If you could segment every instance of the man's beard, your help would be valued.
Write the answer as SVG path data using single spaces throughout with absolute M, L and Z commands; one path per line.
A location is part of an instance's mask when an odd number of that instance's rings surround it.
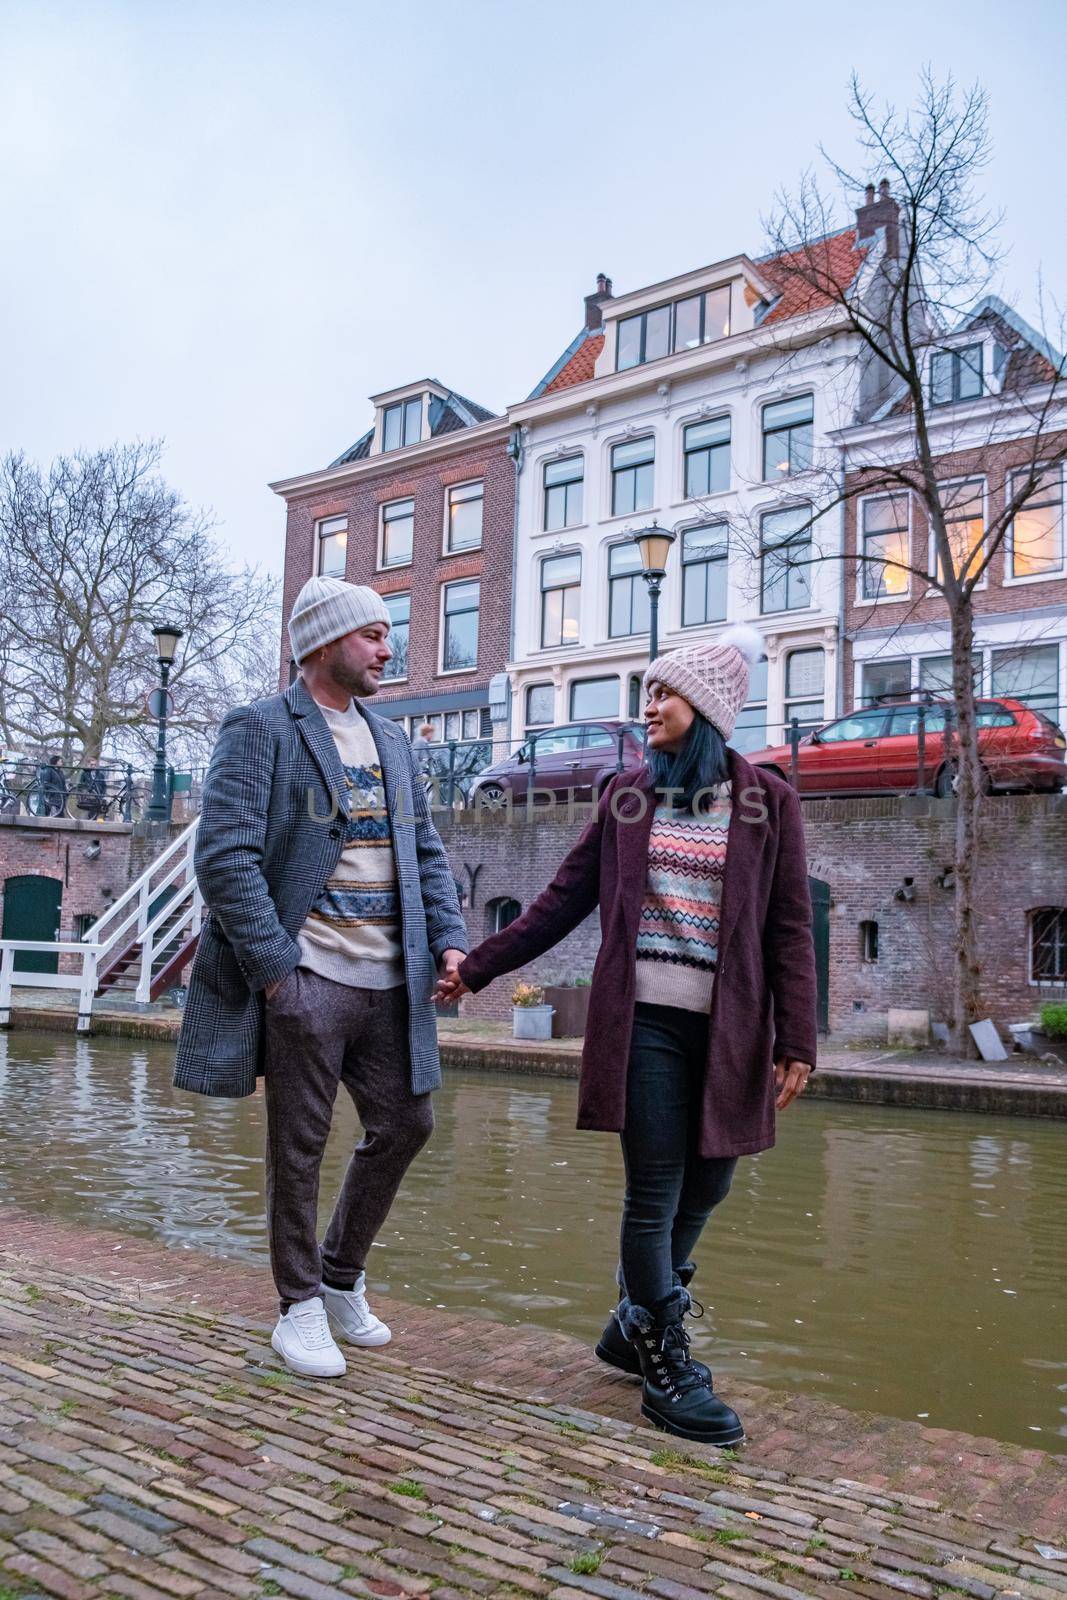
M 370 667 L 360 668 L 351 668 L 339 661 L 334 664 L 332 675 L 334 681 L 339 687 L 355 697 L 364 698 L 372 696 L 378 692 L 379 678 L 371 671 Z

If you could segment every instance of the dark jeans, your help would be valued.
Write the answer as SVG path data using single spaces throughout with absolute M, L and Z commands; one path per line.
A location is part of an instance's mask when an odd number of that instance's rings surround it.
M 737 1158 L 701 1158 L 697 1148 L 706 1059 L 708 1016 L 678 1008 L 640 1003 L 636 1004 L 628 1072 L 626 1120 L 622 1140 L 626 1177 L 626 1191 L 621 1232 L 621 1287 L 635 1305 L 650 1307 L 671 1293 L 674 1271 L 691 1255 L 711 1212 L 728 1194 Z
M 383 990 L 349 987 L 298 967 L 266 1004 L 267 1212 L 271 1265 L 282 1308 L 318 1294 L 323 1274 L 340 1285 L 355 1279 L 364 1268 L 370 1246 L 388 1214 L 405 1171 L 435 1126 L 431 1095 L 412 1093 L 408 1030 L 408 1000 L 405 985 Z M 319 1173 L 340 1082 L 352 1097 L 365 1133 L 350 1159 L 320 1254 L 317 1236 Z

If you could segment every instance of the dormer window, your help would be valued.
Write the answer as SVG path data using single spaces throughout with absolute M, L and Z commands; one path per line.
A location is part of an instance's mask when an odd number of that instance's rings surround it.
M 730 332 L 731 289 L 728 284 L 619 320 L 617 334 L 616 369 L 620 371 L 727 337 Z
M 423 399 L 421 395 L 384 408 L 382 416 L 382 451 L 390 451 L 419 442 L 422 436 Z
M 981 344 L 975 344 L 957 350 L 933 351 L 930 360 L 930 400 L 932 405 L 944 405 L 979 398 L 983 392 L 983 349 Z

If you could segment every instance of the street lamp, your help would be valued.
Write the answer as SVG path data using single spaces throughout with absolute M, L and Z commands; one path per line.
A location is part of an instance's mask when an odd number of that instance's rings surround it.
M 154 696 L 157 715 L 157 743 L 153 770 L 152 793 L 145 815 L 148 820 L 170 822 L 171 806 L 166 756 L 167 689 L 169 674 L 175 658 L 178 642 L 182 635 L 182 629 L 168 624 L 159 624 L 151 630 L 156 643 L 158 663 L 160 672 L 160 686 Z
M 642 576 L 648 589 L 650 602 L 650 660 L 658 656 L 658 605 L 662 581 L 665 575 L 670 550 L 676 539 L 676 533 L 654 523 L 631 534 L 632 541 L 638 548 L 642 566 Z

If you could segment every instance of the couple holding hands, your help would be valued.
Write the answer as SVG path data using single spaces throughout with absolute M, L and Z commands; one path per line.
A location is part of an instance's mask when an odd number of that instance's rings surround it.
M 176 1066 L 177 1086 L 209 1095 L 249 1095 L 263 1075 L 267 1116 L 266 1205 L 272 1269 L 281 1304 L 271 1343 L 292 1372 L 326 1378 L 346 1371 L 337 1339 L 365 1347 L 388 1343 L 390 1332 L 367 1306 L 364 1265 L 408 1166 L 433 1130 L 432 1092 L 440 1083 L 434 1001 L 452 1001 L 537 958 L 599 907 L 601 944 L 593 975 L 579 1090 L 578 1127 L 619 1133 L 626 1168 L 615 1309 L 595 1348 L 600 1360 L 642 1379 L 642 1413 L 663 1430 L 716 1446 L 735 1445 L 745 1437 L 739 1417 L 714 1391 L 710 1370 L 692 1358 L 685 1326 L 694 1249 L 711 1212 L 727 1195 L 738 1159 L 773 1145 L 775 1114 L 802 1092 L 815 1062 L 816 981 L 802 821 L 795 792 L 727 747 L 762 641 L 748 628 L 658 658 L 646 672 L 647 762 L 612 778 L 592 819 L 545 889 L 517 920 L 470 952 L 453 880 L 407 738 L 397 725 L 368 708 L 391 654 L 389 612 L 373 589 L 317 576 L 297 596 L 288 628 L 299 675 L 288 691 L 233 710 L 224 720 L 205 784 L 195 861 L 206 913 L 189 985 Z M 319 1172 L 339 1083 L 351 1094 L 363 1128 L 321 1245 L 317 1235 Z

